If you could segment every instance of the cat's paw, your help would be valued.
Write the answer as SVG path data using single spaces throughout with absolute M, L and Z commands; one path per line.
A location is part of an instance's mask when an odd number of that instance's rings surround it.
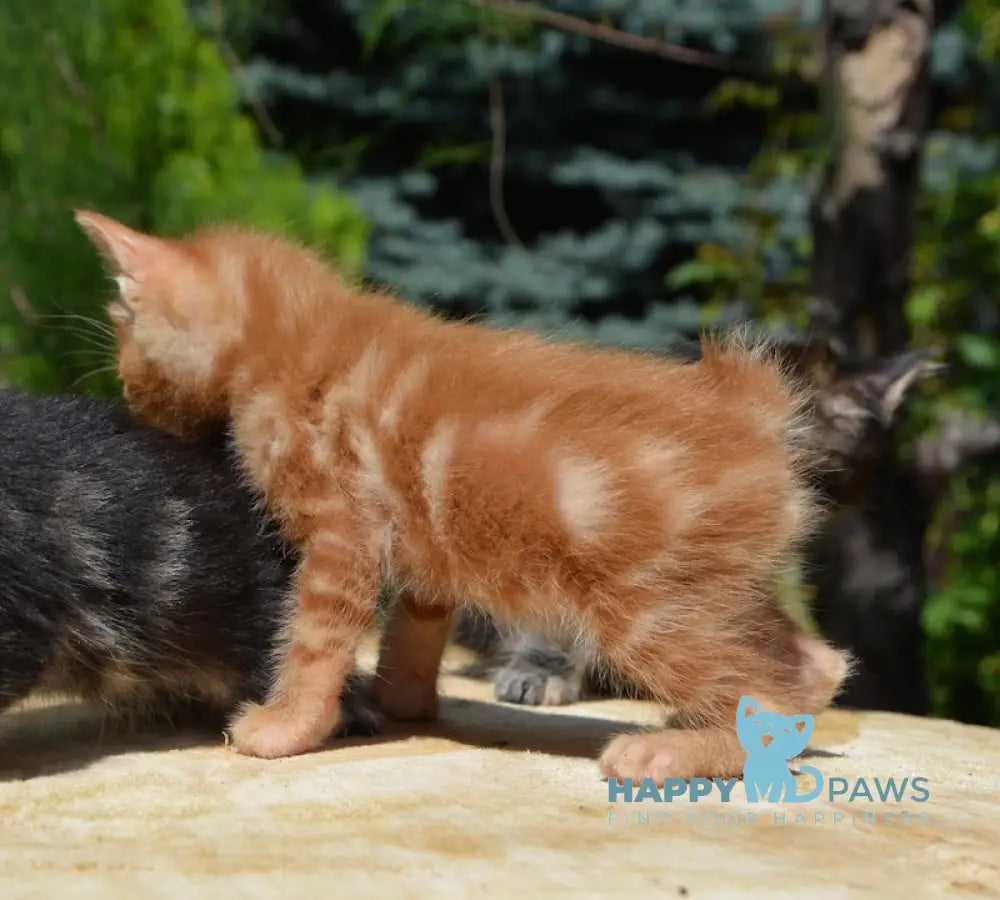
M 494 678 L 494 692 L 498 700 L 511 703 L 536 706 L 540 705 L 553 706 L 570 704 L 579 701 L 582 691 L 581 679 L 569 677 L 518 660 L 498 671 Z
M 670 738 L 659 734 L 624 734 L 614 738 L 604 750 L 599 759 L 599 765 L 602 775 L 610 780 L 631 780 L 636 782 L 646 778 L 653 778 L 659 786 L 665 778 L 682 777 L 692 777 L 685 773 L 677 758 Z
M 307 752 L 320 746 L 337 726 L 340 719 L 339 704 L 332 704 L 332 709 L 312 710 L 299 704 L 277 702 L 265 705 L 247 704 L 234 719 L 228 730 L 231 745 L 241 754 L 270 759 L 295 755 Z
M 382 733 L 385 723 L 385 717 L 376 704 L 372 691 L 370 681 L 354 677 L 350 680 L 341 701 L 341 721 L 334 735 L 338 738 L 351 737 L 372 737 Z
M 391 718 L 402 721 L 426 721 L 436 719 L 439 711 L 439 704 L 436 679 L 432 681 L 414 678 L 392 682 L 380 680 L 375 683 L 375 699 L 380 710 Z
M 702 729 L 698 730 L 670 730 L 658 732 L 619 735 L 611 741 L 600 756 L 599 763 L 602 774 L 610 780 L 623 780 L 630 779 L 634 782 L 650 777 L 659 787 L 666 778 L 728 777 L 741 775 L 746 756 L 732 735 L 724 729 Z

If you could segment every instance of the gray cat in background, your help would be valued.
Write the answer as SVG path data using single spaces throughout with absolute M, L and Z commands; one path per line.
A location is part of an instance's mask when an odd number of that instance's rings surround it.
M 271 684 L 273 642 L 283 623 L 286 596 L 297 558 L 261 515 L 231 469 L 224 434 L 192 445 L 136 425 L 113 404 L 86 397 L 37 397 L 3 389 L 0 400 L 0 712 L 32 692 L 58 692 L 96 701 L 127 718 L 192 715 L 193 720 L 220 722 L 242 701 L 262 701 Z M 374 734 L 381 722 L 356 678 L 347 695 L 342 733 Z

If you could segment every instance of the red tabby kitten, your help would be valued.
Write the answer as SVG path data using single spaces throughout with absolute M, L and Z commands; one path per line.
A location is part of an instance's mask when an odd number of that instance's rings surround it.
M 499 618 L 573 630 L 623 674 L 681 712 L 687 728 L 617 737 L 601 755 L 602 771 L 615 779 L 738 775 L 745 757 L 732 725 L 740 695 L 751 694 L 766 708 L 790 714 L 815 712 L 830 702 L 846 671 L 842 655 L 796 629 L 766 589 L 776 567 L 807 525 L 810 507 L 794 439 L 802 399 L 774 363 L 743 347 L 706 343 L 703 361 L 690 365 L 630 353 L 553 343 L 528 334 L 449 322 L 380 294 L 352 291 L 312 253 L 269 235 L 233 229 L 208 230 L 181 241 L 143 235 L 96 213 L 76 214 L 117 275 L 122 295 L 111 304 L 126 397 L 140 419 L 177 434 L 194 433 L 208 423 L 229 420 L 246 473 L 303 553 L 294 618 L 289 622 L 278 676 L 266 705 L 250 705 L 232 722 L 232 742 L 243 753 L 276 758 L 320 746 L 340 720 L 340 695 L 360 637 L 373 623 L 380 580 L 389 576 L 406 586 L 385 633 L 379 667 L 379 701 L 390 716 L 417 719 L 435 715 L 438 666 L 455 602 L 470 600 Z

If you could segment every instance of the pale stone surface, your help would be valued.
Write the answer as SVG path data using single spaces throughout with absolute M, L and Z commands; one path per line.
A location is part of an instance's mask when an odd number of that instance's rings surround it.
M 747 804 L 738 785 L 731 802 L 610 804 L 593 760 L 599 746 L 625 722 L 654 723 L 658 715 L 650 705 L 631 701 L 596 702 L 543 712 L 493 704 L 488 685 L 448 675 L 442 721 L 418 737 L 399 730 L 384 738 L 352 742 L 296 759 L 266 762 L 240 757 L 212 739 L 97 739 L 86 719 L 63 708 L 10 713 L 0 723 L 0 897 L 201 897 L 478 896 L 609 895 L 715 897 L 1000 895 L 1000 732 L 942 721 L 833 711 L 819 717 L 811 748 L 826 753 L 803 761 L 830 777 L 928 777 L 930 801 L 894 805 L 817 801 L 802 806 Z M 632 823 L 637 808 L 649 813 L 650 825 Z M 914 816 L 913 825 L 900 824 L 903 808 Z M 879 813 L 876 825 L 863 820 L 865 811 Z M 665 810 L 672 820 L 655 824 Z M 798 811 L 807 823 L 793 824 Z

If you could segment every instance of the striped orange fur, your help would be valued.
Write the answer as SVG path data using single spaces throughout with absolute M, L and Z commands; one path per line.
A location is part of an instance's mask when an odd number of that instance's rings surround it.
M 382 294 L 352 290 L 309 251 L 266 234 L 214 228 L 177 241 L 142 235 L 96 213 L 80 212 L 76 218 L 102 249 L 122 288 L 110 311 L 119 337 L 119 367 L 128 400 L 139 418 L 181 435 L 228 418 L 247 477 L 304 552 L 277 682 L 266 705 L 247 708 L 232 724 L 232 742 L 245 753 L 271 758 L 310 750 L 323 742 L 338 722 L 340 693 L 361 634 L 373 624 L 378 584 L 388 576 L 405 587 L 383 639 L 378 696 L 387 712 L 404 719 L 435 715 L 437 668 L 455 603 L 470 602 L 501 618 L 571 630 L 619 671 L 683 713 L 687 728 L 615 738 L 601 757 L 608 777 L 694 777 L 739 773 L 744 757 L 732 726 L 738 698 L 745 693 L 784 713 L 814 712 L 830 701 L 846 671 L 842 655 L 800 632 L 781 612 L 769 588 L 776 568 L 808 526 L 812 512 L 795 438 L 803 398 L 764 350 L 734 342 L 707 342 L 702 362 L 688 365 L 634 353 L 551 342 L 535 336 L 446 321 Z

